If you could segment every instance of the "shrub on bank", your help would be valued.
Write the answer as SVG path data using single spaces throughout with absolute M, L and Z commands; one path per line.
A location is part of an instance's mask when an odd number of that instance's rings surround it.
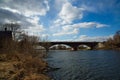
M 9 40 L 0 41 L 1 45 L 0 46 L 0 65 L 1 63 L 0 70 L 0 80 L 49 80 L 51 79 L 47 76 L 46 75 L 47 66 L 48 66 L 46 62 L 41 58 L 37 57 L 38 55 L 36 54 L 40 54 L 40 52 L 36 52 L 36 51 L 33 46 L 36 42 L 32 40 L 34 40 L 35 39 L 30 39 L 34 37 L 25 36 L 21 41 L 17 41 Z
M 108 49 L 119 49 L 120 51 L 120 31 L 117 31 L 115 35 L 114 34 L 113 38 L 109 38 L 105 43 L 105 48 Z

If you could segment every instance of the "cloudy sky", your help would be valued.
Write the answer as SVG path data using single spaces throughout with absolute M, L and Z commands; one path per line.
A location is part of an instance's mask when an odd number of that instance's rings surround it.
M 112 37 L 115 32 L 119 30 L 120 30 L 120 0 L 0 0 L 0 24 L 15 22 L 20 24 L 21 25 L 21 29 L 25 31 L 30 35 L 35 35 L 43 38 L 47 36 L 50 41 L 103 41 L 110 37 Z

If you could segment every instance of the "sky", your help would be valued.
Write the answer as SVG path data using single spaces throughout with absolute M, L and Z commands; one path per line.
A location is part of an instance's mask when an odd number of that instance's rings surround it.
M 18 23 L 21 25 L 21 29 L 25 31 L 27 34 L 32 35 L 38 36 L 40 38 L 46 38 L 51 41 L 104 41 L 111 37 L 115 34 L 116 31 L 120 30 L 120 0 L 0 0 L 0 24 L 11 23 L 13 22 Z

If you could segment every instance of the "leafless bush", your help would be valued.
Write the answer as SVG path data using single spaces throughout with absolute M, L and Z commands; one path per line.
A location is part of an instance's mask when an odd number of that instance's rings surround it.
M 4 54 L 0 54 L 0 60 L 2 64 L 2 61 L 4 65 L 0 67 L 7 67 L 9 68 L 4 68 L 4 70 L 0 70 L 0 80 L 1 78 L 1 73 L 3 78 L 3 79 L 8 80 L 49 80 L 51 79 L 47 76 L 45 74 L 47 67 L 48 66 L 46 62 L 41 59 L 43 58 L 36 57 L 32 55 L 37 53 L 35 49 L 34 50 L 34 46 L 38 43 L 38 38 L 34 36 L 32 36 L 22 35 L 22 37 L 20 41 L 8 40 L 2 40 L 0 43 L 1 43 L 0 50 L 2 50 L 2 52 L 0 52 Z M 6 65 L 7 64 L 9 65 Z
M 116 32 L 116 34 L 112 37 L 114 38 L 109 38 L 106 42 L 105 44 L 106 48 L 114 49 L 115 48 L 120 48 L 120 31 Z

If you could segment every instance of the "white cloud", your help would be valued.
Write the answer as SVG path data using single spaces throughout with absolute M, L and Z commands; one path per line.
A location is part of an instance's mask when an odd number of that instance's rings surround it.
M 69 2 L 73 0 L 55 0 L 52 2 L 56 4 L 54 4 L 48 3 L 53 1 L 51 0 L 1 0 L 0 3 L 0 23 L 13 22 L 19 22 L 23 30 L 27 31 L 29 35 L 34 35 L 41 36 L 43 37 L 52 35 L 54 37 L 59 37 L 66 36 L 63 38 L 67 39 L 71 37 L 77 38 L 80 28 L 93 28 L 91 27 L 99 28 L 108 26 L 109 25 L 98 23 L 100 22 L 89 22 L 73 23 L 74 20 L 80 20 L 82 19 L 84 14 L 82 13 L 85 11 L 90 11 L 94 9 L 90 7 L 87 7 L 90 5 L 84 6 L 73 6 L 71 2 Z M 43 21 L 47 20 L 45 21 L 49 20 L 51 14 L 55 14 L 55 18 L 54 16 L 55 21 L 54 22 L 52 19 L 50 23 L 50 21 L 46 22 Z M 89 39 L 89 37 L 87 36 L 81 36 L 83 40 L 84 39 Z M 45 16 L 45 19 L 42 19 L 41 16 Z M 50 14 L 49 13 L 46 17 L 48 10 Z M 56 10 L 54 11 L 49 11 L 50 10 Z M 45 26 L 43 25 L 47 25 L 47 27 Z M 52 21 L 53 21 L 53 23 L 52 25 Z M 55 9 L 52 8 L 54 7 Z M 41 24 L 42 23 L 44 24 Z
M 7 10 L 10 8 L 6 9 L 4 9 L 0 8 L 0 22 L 1 24 L 13 22 L 20 22 L 27 23 L 26 18 L 24 15 L 18 14 L 18 12 L 13 10 L 9 11 L 11 10 Z
M 32 24 L 30 25 L 29 26 L 27 29 L 24 30 L 28 32 L 28 34 L 33 35 L 39 36 L 41 32 L 44 32 L 45 30 L 44 26 L 43 25 L 39 23 L 39 17 L 38 16 L 34 16 L 34 17 L 27 18 L 27 21 Z
M 7 9 L 11 11 L 17 11 L 18 13 L 18 11 L 22 14 L 26 16 L 39 15 L 44 15 L 48 12 L 46 11 L 50 11 L 49 10 L 48 0 L 14 0 L 16 1 L 12 0 L 9 0 L 9 2 L 3 1 L 4 2 L 0 3 L 0 7 L 6 8 Z
M 54 36 L 58 36 L 69 35 L 73 35 L 78 34 L 79 30 L 76 28 L 71 27 L 67 26 L 63 26 L 61 31 L 60 31 L 57 33 L 53 34 Z
M 26 17 L 13 11 L 12 12 L 9 10 L 4 9 L 0 9 L 0 15 L 2 19 L 0 19 L 0 24 L 9 23 L 13 22 L 18 23 L 21 25 L 21 29 L 25 31 L 30 35 L 35 35 L 39 36 L 41 34 L 39 33 L 45 31 L 45 27 L 41 24 L 40 24 L 39 20 L 41 19 L 37 16 L 31 17 Z
M 60 27 L 58 27 L 60 29 L 55 31 L 57 32 L 53 34 L 53 36 L 57 36 L 70 35 L 75 35 L 79 33 L 79 29 L 82 28 L 93 28 L 91 27 L 99 28 L 108 26 L 108 25 L 95 22 L 85 22 L 81 23 L 78 23 L 69 25 L 69 23 L 67 26 L 67 24 Z M 57 27 L 56 27 L 56 28 L 57 28 Z
M 81 8 L 77 8 L 76 6 L 72 6 L 71 3 L 67 2 L 63 5 L 63 6 L 59 14 L 59 17 L 63 20 L 68 23 L 70 23 L 74 20 L 77 19 L 82 19 L 83 17 L 83 10 L 85 9 Z
M 27 21 L 35 25 L 39 24 L 39 22 L 40 18 L 37 16 L 33 16 L 35 17 L 31 17 L 27 18 Z
M 90 28 L 94 27 L 99 28 L 108 26 L 109 25 L 99 23 L 97 22 L 82 22 L 84 23 L 79 23 L 71 25 L 72 27 L 79 28 Z
M 21 14 L 21 12 L 15 9 L 14 9 L 7 7 L 1 7 L 1 9 L 7 10 L 11 12 Z
M 70 35 L 74 35 L 78 33 L 78 31 L 75 27 L 74 29 L 70 28 L 63 28 L 63 30 L 57 33 L 54 33 L 53 36 L 59 36 Z
M 113 37 L 113 35 L 103 36 L 91 36 L 83 35 L 78 36 L 80 37 L 76 36 L 72 36 L 66 39 L 61 38 L 63 39 L 55 39 L 52 41 L 75 41 L 78 42 L 76 41 L 83 42 L 102 42 L 107 40 L 108 39 Z
M 87 22 L 73 23 L 74 20 L 78 19 L 82 19 L 83 17 L 83 11 L 88 10 L 88 8 L 84 6 L 79 7 L 73 6 L 70 2 L 66 1 L 63 3 L 61 4 L 63 4 L 61 8 L 61 10 L 58 15 L 57 19 L 53 22 L 53 26 L 51 27 L 52 31 L 54 29 L 53 37 L 54 36 L 58 36 L 69 35 L 73 34 L 71 35 L 75 35 L 79 33 L 79 29 L 82 28 L 94 28 L 92 27 L 98 28 L 105 27 L 109 26 L 109 25 L 98 23 L 100 22 Z
M 60 2 L 62 3 L 60 3 L 61 7 L 60 6 L 61 9 L 58 14 L 58 15 L 57 19 L 52 23 L 56 26 L 61 26 L 65 25 L 72 24 L 73 21 L 77 19 L 82 19 L 83 18 L 83 14 L 84 8 L 79 7 L 79 8 L 75 6 L 74 6 L 69 2 L 67 0 L 63 1 L 64 0 L 60 1 L 60 0 L 56 1 L 56 5 L 57 4 Z M 59 6 L 59 5 L 58 4 L 58 6 Z
M 79 23 L 68 25 L 63 26 L 63 30 L 65 27 L 65 29 L 74 28 L 78 28 L 76 29 L 83 28 L 92 28 L 93 27 L 98 28 L 110 26 L 108 25 L 95 22 L 82 22 L 80 23 Z
M 95 36 L 91 37 L 86 35 L 82 35 L 77 39 L 75 40 L 78 41 L 86 41 L 91 42 L 95 41 L 98 42 L 96 41 L 100 42 L 105 41 L 109 38 L 113 37 L 113 35 L 105 36 Z
M 0 23 L 4 24 L 5 23 L 15 22 L 19 22 L 21 26 L 22 30 L 28 31 L 26 32 L 30 35 L 40 35 L 40 33 L 44 32 L 46 30 L 44 26 L 40 23 L 40 17 L 37 16 L 42 16 L 46 15 L 47 11 L 49 11 L 49 9 L 48 0 L 4 0 L 0 2 L 0 14 L 1 20 L 0 18 Z
M 110 26 L 109 25 L 97 23 L 96 26 L 96 28 L 106 27 Z
M 79 8 L 75 6 L 74 6 L 69 2 L 67 1 L 69 0 L 62 1 L 64 0 L 60 1 L 61 0 L 56 1 L 57 5 L 59 2 L 63 2 L 59 4 L 62 5 L 61 9 L 56 20 L 53 22 L 53 26 L 50 28 L 52 29 L 56 28 L 54 32 L 56 33 L 53 33 L 53 36 L 58 36 L 69 35 L 78 34 L 79 30 L 76 28 L 70 26 L 70 23 L 71 25 L 73 21 L 77 19 L 82 19 L 83 17 L 83 13 L 84 9 L 83 8 Z

